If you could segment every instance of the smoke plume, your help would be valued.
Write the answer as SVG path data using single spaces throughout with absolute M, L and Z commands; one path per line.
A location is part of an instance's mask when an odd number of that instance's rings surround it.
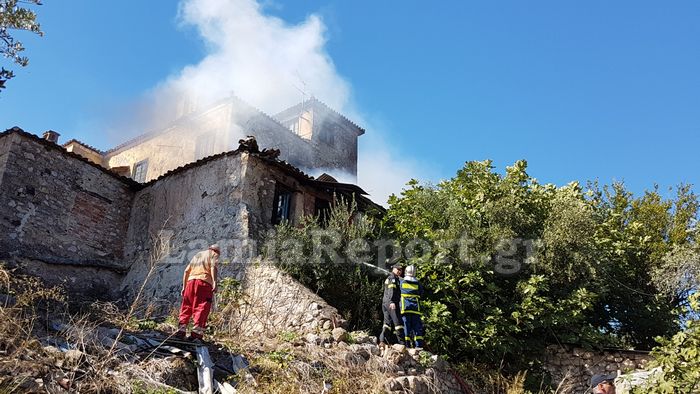
M 267 14 L 261 4 L 253 0 L 182 0 L 179 9 L 179 20 L 185 26 L 193 26 L 206 46 L 206 56 L 198 63 L 184 68 L 165 80 L 151 92 L 148 128 L 161 127 L 185 111 L 201 108 L 233 94 L 270 114 L 274 114 L 313 95 L 367 129 L 367 134 L 360 137 L 358 183 L 370 193 L 376 202 L 384 204 L 390 192 L 398 192 L 416 166 L 401 160 L 387 150 L 381 136 L 375 135 L 371 125 L 364 122 L 359 110 L 352 104 L 350 84 L 339 74 L 326 50 L 327 32 L 321 16 L 311 14 L 301 23 L 292 25 L 277 17 Z M 344 174 L 333 174 L 342 179 Z

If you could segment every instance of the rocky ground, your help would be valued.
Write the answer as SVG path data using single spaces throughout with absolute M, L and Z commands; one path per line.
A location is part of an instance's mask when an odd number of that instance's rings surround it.
M 147 319 L 137 319 L 110 303 L 93 302 L 75 303 L 57 288 L 47 289 L 33 278 L 13 277 L 0 269 L 0 294 L 0 392 L 39 393 L 83 392 L 88 393 L 168 393 L 197 392 L 202 385 L 204 365 L 196 345 L 186 342 L 173 341 L 170 335 L 175 329 L 173 318 L 158 322 Z M 341 327 L 321 327 L 314 333 L 302 334 L 289 330 L 273 337 L 236 335 L 213 329 L 203 347 L 211 357 L 212 385 L 223 393 L 456 393 L 469 392 L 465 384 L 441 357 L 424 350 L 408 349 L 400 345 L 379 348 L 376 338 L 364 332 L 349 332 Z M 2 287 L 3 273 L 8 279 Z

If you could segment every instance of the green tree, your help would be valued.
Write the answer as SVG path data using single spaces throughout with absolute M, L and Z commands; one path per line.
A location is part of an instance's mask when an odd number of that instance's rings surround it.
M 601 190 L 594 188 L 592 193 L 600 223 L 596 228 L 595 235 L 599 255 L 597 273 L 592 283 L 600 297 L 596 304 L 591 322 L 601 330 L 619 339 L 624 343 L 635 348 L 649 349 L 655 345 L 655 337 L 670 335 L 678 330 L 677 317 L 689 294 L 688 289 L 684 292 L 671 285 L 671 273 L 677 273 L 679 250 L 688 250 L 694 243 L 690 232 L 697 215 L 697 199 L 687 186 L 679 186 L 675 200 L 664 200 L 656 187 L 637 199 L 618 182 Z M 675 278 L 688 277 L 676 274 Z
M 576 183 L 559 189 L 551 185 L 542 185 L 528 175 L 526 162 L 520 161 L 507 168 L 504 176 L 496 173 L 490 161 L 466 163 L 454 178 L 433 186 L 411 181 L 400 196 L 391 196 L 384 227 L 405 243 L 415 238 L 426 238 L 433 246 L 430 253 L 408 257 L 410 263 L 418 264 L 420 277 L 429 291 L 426 300 L 427 338 L 432 347 L 456 360 L 472 359 L 497 364 L 503 362 L 515 371 L 536 359 L 547 343 L 580 335 L 585 311 L 592 306 L 595 296 L 583 284 L 587 276 L 579 266 L 590 265 L 593 241 L 589 237 L 593 210 Z M 544 236 L 552 248 L 535 248 Z
M 678 330 L 678 309 L 698 287 L 697 199 L 687 186 L 678 187 L 675 199 L 664 199 L 656 188 L 637 198 L 619 183 L 601 188 L 594 184 L 585 189 L 575 182 L 562 187 L 540 184 L 526 173 L 527 163 L 519 161 L 499 175 L 489 161 L 467 163 L 453 178 L 435 185 L 421 184 L 413 179 L 399 196 L 392 196 L 383 225 L 385 231 L 397 237 L 405 244 L 416 238 L 426 238 L 432 247 L 428 253 L 406 256 L 409 262 L 419 265 L 419 275 L 429 291 L 425 301 L 428 343 L 433 347 L 457 360 L 467 359 L 512 367 L 511 372 L 531 365 L 548 343 L 566 342 L 595 346 L 621 346 L 650 349 L 656 337 L 669 337 Z
M 23 67 L 28 65 L 29 59 L 21 54 L 25 50 L 24 45 L 11 34 L 11 30 L 22 30 L 32 32 L 41 36 L 43 34 L 37 21 L 35 12 L 28 8 L 23 6 L 18 6 L 18 4 L 28 4 L 41 5 L 41 0 L 0 0 L 0 53 L 5 57 L 11 59 L 14 63 Z M 10 70 L 4 68 L 0 68 L 0 89 L 5 88 L 6 81 L 14 77 L 14 73 Z

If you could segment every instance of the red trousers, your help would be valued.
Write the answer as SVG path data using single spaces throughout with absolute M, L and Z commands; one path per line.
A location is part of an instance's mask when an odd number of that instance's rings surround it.
M 194 327 L 193 331 L 199 334 L 203 334 L 213 301 L 213 290 L 211 285 L 203 280 L 195 279 L 187 281 L 179 316 L 179 322 L 180 330 L 185 330 L 191 318 L 194 320 Z

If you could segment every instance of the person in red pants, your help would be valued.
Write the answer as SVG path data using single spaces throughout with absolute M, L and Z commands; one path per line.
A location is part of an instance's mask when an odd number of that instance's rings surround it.
M 206 324 L 213 300 L 213 295 L 216 290 L 217 274 L 217 267 L 220 250 L 219 246 L 215 244 L 207 249 L 196 254 L 192 259 L 184 271 L 182 293 L 183 299 L 179 316 L 179 326 L 178 330 L 174 336 L 178 338 L 185 338 L 187 328 L 191 318 L 194 320 L 194 326 L 191 332 L 189 339 L 194 340 L 202 340 Z

